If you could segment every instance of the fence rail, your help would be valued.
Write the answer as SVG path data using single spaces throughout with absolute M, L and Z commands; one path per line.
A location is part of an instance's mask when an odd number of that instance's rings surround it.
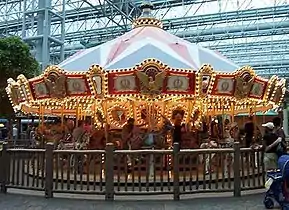
M 235 143 L 233 148 L 205 149 L 190 149 L 180 150 L 179 145 L 175 143 L 172 150 L 114 150 L 114 146 L 108 142 L 105 150 L 53 150 L 53 144 L 48 143 L 45 149 L 9 149 L 7 144 L 3 144 L 0 160 L 0 180 L 1 192 L 6 193 L 8 188 L 14 188 L 43 191 L 48 198 L 53 197 L 53 193 L 68 193 L 104 195 L 106 200 L 113 200 L 116 195 L 150 195 L 171 194 L 175 200 L 179 200 L 181 195 L 211 192 L 231 192 L 236 196 L 241 196 L 241 191 L 262 188 L 264 184 L 264 177 L 263 154 L 261 150 L 253 150 L 249 148 L 240 148 L 239 143 Z

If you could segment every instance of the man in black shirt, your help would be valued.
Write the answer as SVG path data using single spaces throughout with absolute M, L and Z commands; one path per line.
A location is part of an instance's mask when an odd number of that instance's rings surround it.
M 173 132 L 173 143 L 174 143 L 178 142 L 177 143 L 181 144 L 182 136 L 182 129 L 184 126 L 182 123 L 184 115 L 184 111 L 182 110 L 176 110 L 174 114 L 173 112 L 174 127 Z
M 179 143 L 181 145 L 182 140 L 182 136 L 183 128 L 186 127 L 182 123 L 184 115 L 184 111 L 182 110 L 175 110 L 173 113 L 172 119 L 174 120 L 174 126 L 172 126 L 169 120 L 164 116 L 161 116 L 164 118 L 165 122 L 166 131 L 167 130 L 171 130 L 172 132 L 172 139 L 173 143 Z
M 255 126 L 253 122 L 253 117 L 251 116 L 249 116 L 248 121 L 245 125 L 244 127 L 245 135 L 245 147 L 248 148 L 250 147 L 253 141 Z

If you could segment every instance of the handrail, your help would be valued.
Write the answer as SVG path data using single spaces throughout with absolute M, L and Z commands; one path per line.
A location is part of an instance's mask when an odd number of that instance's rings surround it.
M 10 188 L 44 191 L 47 197 L 53 197 L 53 193 L 73 193 L 105 195 L 105 200 L 114 200 L 114 195 L 142 195 L 173 194 L 174 200 L 180 200 L 180 195 L 211 192 L 234 192 L 234 196 L 240 196 L 241 191 L 262 188 L 264 184 L 264 166 L 262 162 L 263 149 L 240 148 L 239 143 L 235 143 L 232 148 L 186 149 L 180 149 L 178 144 L 174 144 L 172 149 L 166 149 L 115 150 L 114 144 L 107 144 L 105 149 L 99 150 L 55 150 L 53 143 L 47 143 L 44 149 L 9 149 L 7 144 L 2 145 L 3 149 L 0 153 L 0 184 L 2 192 L 6 192 Z M 216 167 L 212 173 L 211 167 Z

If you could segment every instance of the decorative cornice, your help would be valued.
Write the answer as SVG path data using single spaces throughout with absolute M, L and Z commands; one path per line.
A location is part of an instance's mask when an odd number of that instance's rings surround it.
M 143 17 L 136 19 L 132 24 L 132 28 L 135 28 L 148 26 L 157 27 L 162 29 L 163 28 L 163 24 L 162 21 L 155 18 L 149 17 Z

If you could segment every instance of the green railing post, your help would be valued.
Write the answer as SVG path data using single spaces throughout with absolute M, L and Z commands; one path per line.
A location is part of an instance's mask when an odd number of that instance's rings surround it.
M 176 201 L 180 200 L 180 195 L 179 178 L 179 155 L 180 147 L 179 143 L 174 143 L 173 148 L 173 184 L 174 200 Z
M 47 143 L 45 149 L 46 147 L 45 156 L 45 164 L 46 165 L 41 167 L 43 167 L 42 170 L 44 170 L 44 167 L 45 167 L 45 197 L 48 198 L 52 198 L 53 196 L 53 160 L 53 154 L 54 144 L 52 143 Z
M 240 163 L 241 157 L 240 146 L 239 142 L 235 142 L 234 145 L 234 163 L 233 167 L 234 171 L 234 196 L 237 197 L 241 196 L 241 185 L 240 168 Z
M 2 148 L 0 160 L 0 167 L 1 165 L 0 172 L 0 187 L 1 193 L 7 193 L 7 184 L 9 180 L 8 181 L 9 169 L 9 163 L 10 165 L 9 157 L 7 151 L 8 146 L 7 142 L 5 142 L 2 144 Z
M 114 199 L 114 144 L 110 143 L 108 143 L 106 144 L 105 155 L 105 200 L 108 201 L 113 201 Z

